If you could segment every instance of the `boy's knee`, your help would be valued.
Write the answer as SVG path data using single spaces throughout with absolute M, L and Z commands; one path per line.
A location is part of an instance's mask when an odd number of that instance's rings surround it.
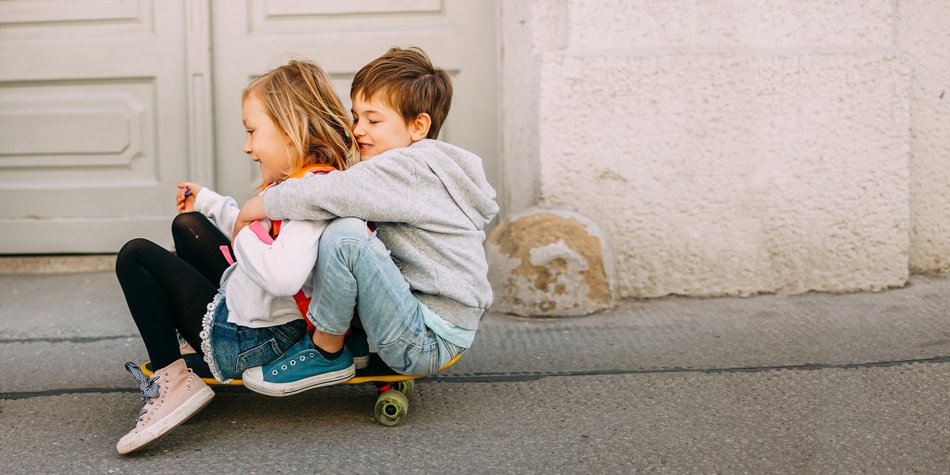
M 365 240 L 369 234 L 368 228 L 366 222 L 357 218 L 347 217 L 342 217 L 334 220 L 328 224 L 321 237 L 320 242 L 330 242 L 337 241 L 341 239 L 351 239 L 355 238 Z

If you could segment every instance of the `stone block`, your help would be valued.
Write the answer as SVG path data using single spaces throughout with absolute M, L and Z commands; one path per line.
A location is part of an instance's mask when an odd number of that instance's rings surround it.
M 532 208 L 507 218 L 489 236 L 487 248 L 490 267 L 489 276 L 495 296 L 493 310 L 523 316 L 573 316 L 584 315 L 613 307 L 614 301 L 612 290 L 612 259 L 603 233 L 593 221 L 578 213 L 562 210 Z

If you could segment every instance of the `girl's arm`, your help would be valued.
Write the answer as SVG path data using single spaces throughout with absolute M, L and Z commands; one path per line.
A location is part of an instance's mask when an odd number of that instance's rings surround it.
M 264 210 L 263 203 L 263 195 L 256 195 L 246 201 L 241 208 L 235 224 L 232 239 L 233 242 L 238 232 L 253 221 L 268 219 Z
M 205 187 L 201 185 L 193 182 L 182 182 L 177 184 L 179 190 L 176 196 L 176 202 L 178 213 L 193 212 L 196 196 L 201 189 Z
M 234 243 L 234 249 L 238 265 L 254 282 L 268 293 L 275 296 L 293 296 L 304 286 L 316 262 L 319 238 L 327 223 L 326 221 L 285 221 L 276 240 L 272 239 L 261 221 L 255 221 L 237 233 Z
M 220 230 L 227 236 L 231 236 L 240 209 L 234 199 L 228 196 L 222 196 L 206 187 L 198 191 L 194 204 L 195 210 L 212 219 L 215 223 L 216 227 Z

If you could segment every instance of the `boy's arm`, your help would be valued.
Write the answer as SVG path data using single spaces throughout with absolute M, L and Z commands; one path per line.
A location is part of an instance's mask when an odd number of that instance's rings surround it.
M 322 175 L 313 175 L 298 179 L 290 179 L 265 191 L 263 203 L 267 216 L 272 219 L 310 220 L 340 217 L 355 217 L 369 221 L 412 223 L 418 219 L 420 206 L 425 205 L 415 198 L 414 191 L 418 189 L 416 167 L 425 166 L 412 158 L 410 149 L 398 149 L 354 166 L 344 172 L 333 172 Z

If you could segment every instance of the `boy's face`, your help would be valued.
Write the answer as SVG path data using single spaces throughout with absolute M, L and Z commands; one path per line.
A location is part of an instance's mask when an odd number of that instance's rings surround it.
M 353 98 L 352 114 L 353 118 L 352 130 L 358 144 L 361 161 L 365 161 L 391 149 L 407 147 L 420 138 L 413 139 L 417 135 L 413 127 L 405 121 L 401 115 L 386 102 L 380 99 L 383 93 L 378 93 L 368 99 L 362 94 L 358 93 Z

